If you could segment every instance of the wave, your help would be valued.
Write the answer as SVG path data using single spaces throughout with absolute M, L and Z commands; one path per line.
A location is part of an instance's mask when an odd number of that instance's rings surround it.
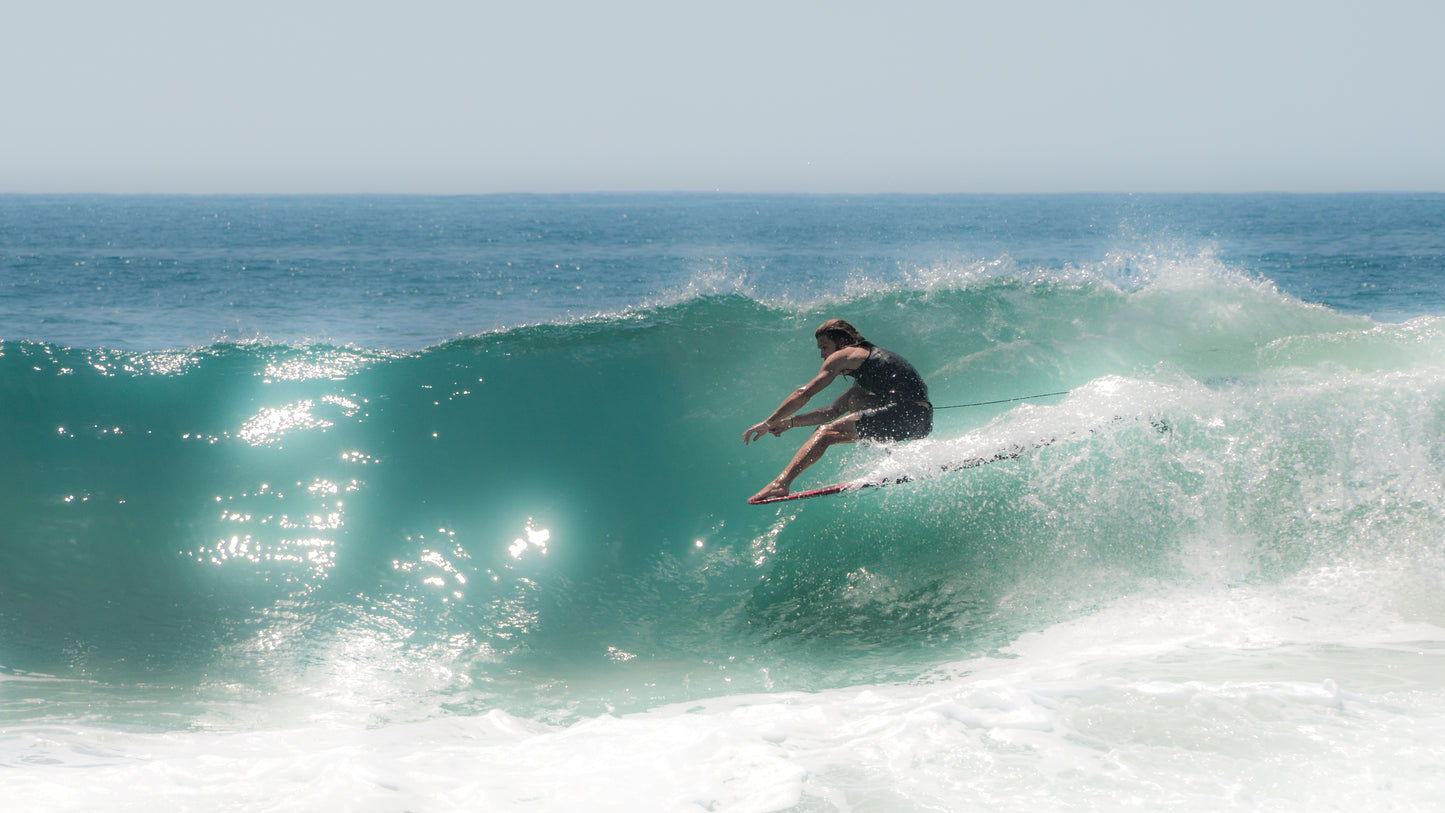
M 1160 583 L 1260 583 L 1323 566 L 1406 569 L 1440 556 L 1445 450 L 1439 443 L 1445 391 L 1437 317 L 1386 326 L 1299 301 L 1208 260 L 1040 274 L 948 270 L 807 301 L 763 301 L 716 284 L 630 313 L 499 331 L 405 353 L 328 345 L 220 344 L 185 351 L 128 352 L 0 343 L 0 383 L 7 415 L 0 433 L 0 509 L 7 518 L 0 573 L 0 668 L 27 673 L 265 691 L 305 687 L 339 696 L 411 696 L 420 708 L 493 708 L 561 715 L 753 689 L 816 688 L 915 676 L 941 661 L 995 650 L 1023 634 Z M 845 316 L 879 344 L 903 352 L 925 373 L 936 405 L 953 406 L 1060 390 L 1070 395 L 1032 402 L 941 410 L 930 440 L 833 452 L 804 478 L 817 483 L 870 472 L 909 473 L 916 483 L 772 509 L 743 504 L 803 440 L 797 433 L 744 448 L 740 433 L 817 370 L 811 327 L 830 316 Z M 939 463 L 1044 436 L 1064 439 L 1013 461 L 932 478 Z

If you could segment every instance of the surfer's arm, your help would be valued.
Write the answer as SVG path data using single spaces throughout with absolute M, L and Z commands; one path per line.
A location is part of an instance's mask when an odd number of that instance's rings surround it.
M 825 359 L 819 372 L 813 379 L 790 394 L 768 419 L 749 428 L 744 434 L 744 442 L 748 443 L 767 433 L 778 435 L 794 426 L 817 425 L 857 409 L 860 397 L 867 398 L 866 392 L 856 385 L 852 387 L 832 405 L 789 420 L 791 416 L 808 403 L 813 396 L 823 391 L 839 376 L 856 370 L 868 356 L 868 351 L 858 347 L 847 347 L 835 351 Z M 802 422 L 805 417 L 810 423 Z
M 750 427 L 744 434 L 744 442 L 748 443 L 768 433 L 777 435 L 794 425 L 807 425 L 797 423 L 795 418 L 791 423 L 788 418 L 803 407 L 813 396 L 827 388 L 841 372 L 831 357 L 815 378 L 791 393 L 766 420 Z M 827 407 L 817 413 L 833 407 Z
M 797 414 L 783 420 L 784 429 L 821 425 L 858 410 L 872 405 L 872 397 L 861 387 L 855 384 L 846 391 L 830 405 L 805 413 Z

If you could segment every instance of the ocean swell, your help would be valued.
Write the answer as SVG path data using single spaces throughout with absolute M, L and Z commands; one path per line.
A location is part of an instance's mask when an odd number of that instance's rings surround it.
M 498 331 L 402 354 L 328 345 L 218 344 L 186 351 L 126 352 L 15 342 L 0 344 L 0 386 L 7 415 L 0 433 L 0 510 L 7 518 L 0 571 L 0 663 L 8 672 L 246 692 L 312 691 L 352 710 L 385 693 L 391 717 L 494 708 L 559 717 L 751 690 L 816 689 L 916 676 L 947 660 L 993 653 L 1025 634 L 1166 585 L 1263 584 L 1330 567 L 1404 573 L 1440 558 L 1445 381 L 1434 318 L 1389 327 L 1298 301 L 1205 259 L 1122 281 L 1078 274 L 1000 275 L 862 288 L 839 300 L 791 305 L 714 291 L 630 313 Z M 881 471 L 914 476 L 906 485 L 766 509 L 743 504 L 803 439 L 799 432 L 744 448 L 739 435 L 817 368 L 810 328 L 839 314 L 922 369 L 940 410 L 934 437 L 911 445 L 842 449 L 805 476 L 816 483 Z M 934 477 L 951 460 L 1046 438 L 1054 442 L 1006 463 Z M 1058 390 L 1069 396 L 976 407 L 962 405 Z

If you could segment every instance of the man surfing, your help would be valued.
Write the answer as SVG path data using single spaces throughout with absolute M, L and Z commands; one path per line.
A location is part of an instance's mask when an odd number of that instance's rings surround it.
M 769 432 L 775 436 L 798 426 L 819 426 L 776 479 L 750 499 L 750 503 L 788 495 L 793 479 L 819 459 L 830 445 L 864 440 L 902 440 L 922 438 L 932 430 L 932 409 L 925 385 L 916 369 L 900 356 L 876 346 L 864 339 L 855 327 L 840 319 L 829 319 L 815 331 L 816 344 L 824 363 L 816 377 L 790 394 L 766 420 L 750 427 L 743 435 L 745 445 Z M 823 391 L 839 376 L 853 378 L 853 385 L 830 405 L 802 414 L 796 414 L 815 395 Z

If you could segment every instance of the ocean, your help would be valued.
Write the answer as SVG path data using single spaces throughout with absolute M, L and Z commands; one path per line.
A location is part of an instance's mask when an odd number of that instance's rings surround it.
M 0 196 L 0 801 L 14 811 L 634 811 L 1445 810 L 1445 195 L 776 196 L 661 194 L 449 197 Z M 819 369 L 812 328 L 835 316 L 914 362 L 939 408 L 929 439 L 833 448 L 794 488 L 866 476 L 912 477 L 899 485 L 768 506 L 746 505 L 806 437 L 802 429 L 744 445 L 741 434 Z M 1020 457 L 944 474 L 948 463 L 1020 446 Z

